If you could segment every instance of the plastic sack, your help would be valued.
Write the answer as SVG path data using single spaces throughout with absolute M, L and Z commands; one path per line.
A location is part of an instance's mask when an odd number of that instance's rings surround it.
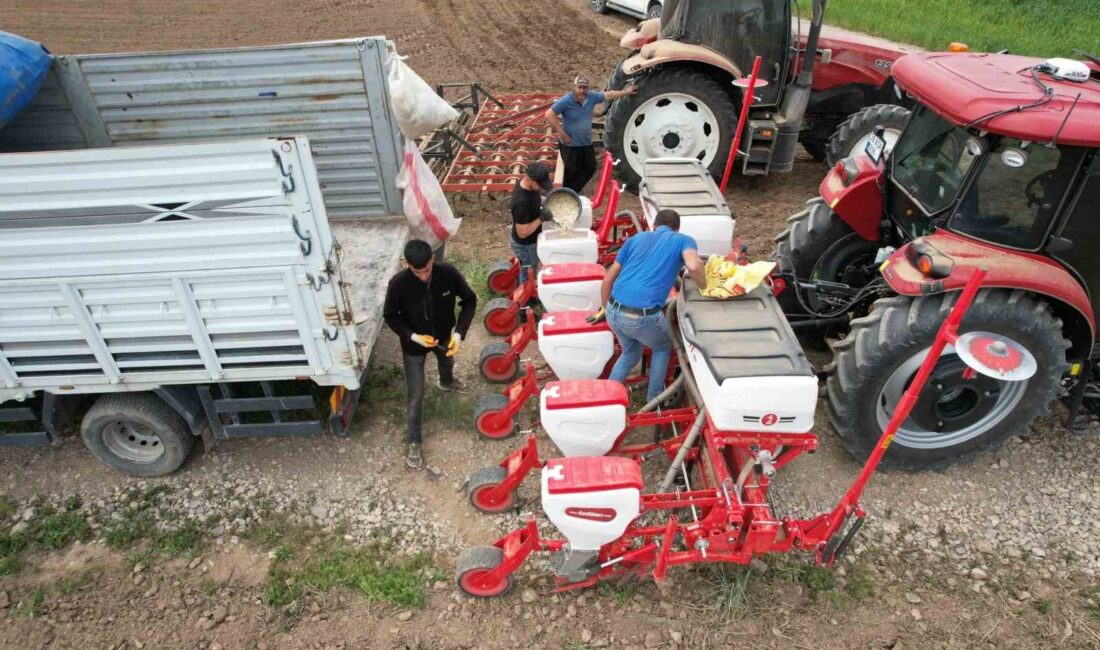
M 441 97 L 419 76 L 404 63 L 404 58 L 395 54 L 389 60 L 388 84 L 392 109 L 399 129 L 406 139 L 417 139 L 450 122 L 459 116 L 459 112 Z
M 4 126 L 34 99 L 52 63 L 52 56 L 42 44 L 0 30 L 0 127 Z
M 412 236 L 425 241 L 435 250 L 459 229 L 462 221 L 454 216 L 444 193 L 437 179 L 422 158 L 415 142 L 406 138 L 403 165 L 396 179 L 396 186 L 403 191 L 403 210 L 410 227 Z
M 745 265 L 735 263 L 717 255 L 713 255 L 708 259 L 704 270 L 707 280 L 707 286 L 700 293 L 707 297 L 722 299 L 736 297 L 750 292 L 762 283 L 767 276 L 773 271 L 776 265 L 774 262 L 757 262 Z

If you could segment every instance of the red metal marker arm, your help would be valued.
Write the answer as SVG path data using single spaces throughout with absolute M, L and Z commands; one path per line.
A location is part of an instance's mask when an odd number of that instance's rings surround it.
M 611 181 L 613 162 L 611 153 L 607 152 L 604 157 L 595 194 L 592 200 L 592 206 L 593 210 L 597 209 L 601 206 L 606 194 Z
M 759 70 L 762 60 L 761 56 L 755 56 L 748 86 L 745 90 L 740 115 L 720 185 L 720 191 L 725 192 L 732 170 L 748 115 L 749 109 L 755 99 L 754 92 Z
M 617 181 L 612 181 L 607 199 L 607 204 L 597 232 L 599 243 L 604 244 L 609 243 L 610 232 L 615 220 L 616 212 L 619 201 L 620 187 Z
M 830 518 L 831 530 L 836 530 L 852 507 L 857 506 L 863 489 L 875 471 L 901 425 L 907 420 L 943 351 L 946 346 L 955 342 L 959 326 L 964 315 L 971 304 L 986 275 L 986 269 L 978 269 L 970 277 L 953 309 L 939 331 L 915 378 L 900 399 L 890 420 L 856 480 L 843 497 Z

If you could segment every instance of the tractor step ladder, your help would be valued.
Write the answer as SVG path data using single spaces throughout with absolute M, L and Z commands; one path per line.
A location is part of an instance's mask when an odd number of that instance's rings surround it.
M 760 176 L 768 174 L 778 134 L 778 128 L 774 120 L 755 120 L 749 119 L 745 134 L 743 150 L 747 152 L 743 157 L 742 173 L 746 176 Z

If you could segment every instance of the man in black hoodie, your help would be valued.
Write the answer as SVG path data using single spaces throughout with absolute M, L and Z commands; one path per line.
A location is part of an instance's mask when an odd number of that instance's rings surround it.
M 477 297 L 459 271 L 451 265 L 435 261 L 430 245 L 420 240 L 410 240 L 403 253 L 408 267 L 390 279 L 385 300 L 383 315 L 387 326 L 397 334 L 401 342 L 407 389 L 408 448 L 407 465 L 415 470 L 422 467 L 421 434 L 422 405 L 425 387 L 425 360 L 429 351 L 435 354 L 439 370 L 439 388 L 444 391 L 463 391 L 466 385 L 453 375 L 454 358 L 467 334 L 475 313 Z M 457 321 L 455 315 L 456 298 L 460 308 Z

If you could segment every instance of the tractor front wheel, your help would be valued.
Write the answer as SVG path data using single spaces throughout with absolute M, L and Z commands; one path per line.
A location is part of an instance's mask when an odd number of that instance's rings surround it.
M 902 106 L 891 104 L 880 104 L 866 107 L 855 113 L 842 123 L 829 138 L 825 152 L 825 161 L 830 167 L 836 164 L 838 160 L 863 153 L 869 139 L 873 136 L 875 128 L 880 125 L 884 127 L 883 138 L 886 142 L 885 152 L 889 153 L 897 142 L 910 117 L 910 111 Z
M 615 158 L 623 162 L 615 168 L 617 175 L 629 189 L 636 190 L 642 177 L 644 162 L 653 158 L 684 157 L 700 160 L 715 177 L 723 172 L 737 118 L 737 113 L 732 94 L 707 75 L 687 68 L 668 67 L 637 80 L 638 92 L 615 101 L 608 113 L 605 131 L 605 144 Z
M 496 262 L 489 267 L 487 278 L 487 286 L 491 293 L 501 296 L 507 296 L 518 287 L 518 267 L 511 262 Z
M 963 320 L 960 332 L 987 331 L 1005 336 L 1024 346 L 1037 359 L 1038 371 L 1026 381 L 1008 382 L 965 371 L 967 367 L 948 345 L 910 415 L 898 431 L 883 461 L 889 465 L 917 469 L 945 465 L 996 445 L 1012 434 L 1022 432 L 1056 395 L 1062 375 L 1067 368 L 1066 353 L 1069 343 L 1062 335 L 1062 324 L 1045 302 L 1020 290 L 986 289 L 979 292 Z M 906 388 L 910 385 L 957 297 L 957 292 L 914 298 L 895 296 L 876 301 L 870 315 L 852 321 L 851 331 L 844 340 L 834 345 L 835 360 L 827 380 L 828 416 L 848 451 L 862 459 L 871 453 Z
M 482 396 L 475 407 L 474 420 L 474 426 L 480 436 L 492 440 L 498 440 L 510 437 L 514 433 L 516 426 L 516 418 L 508 414 L 503 410 L 510 404 L 508 398 L 503 395 L 496 393 Z
M 498 487 L 507 476 L 507 472 L 504 468 L 497 466 L 480 468 L 468 477 L 466 488 L 466 492 L 469 503 L 476 509 L 482 512 L 490 514 L 496 514 L 509 511 L 515 508 L 517 499 L 515 490 L 499 496 L 493 494 L 493 489 Z
M 483 317 L 483 325 L 490 334 L 498 336 L 506 336 L 512 333 L 519 325 L 519 311 L 509 298 L 493 298 L 486 306 Z
M 501 549 L 493 546 L 467 548 L 459 557 L 456 563 L 456 582 L 460 591 L 467 596 L 481 598 L 491 598 L 505 595 L 512 588 L 512 576 L 494 577 L 491 572 L 503 563 L 503 553 Z
M 519 374 L 519 359 L 514 355 L 510 354 L 510 345 L 503 341 L 494 341 L 485 346 L 480 353 L 478 364 L 481 375 L 489 383 L 509 383 Z

